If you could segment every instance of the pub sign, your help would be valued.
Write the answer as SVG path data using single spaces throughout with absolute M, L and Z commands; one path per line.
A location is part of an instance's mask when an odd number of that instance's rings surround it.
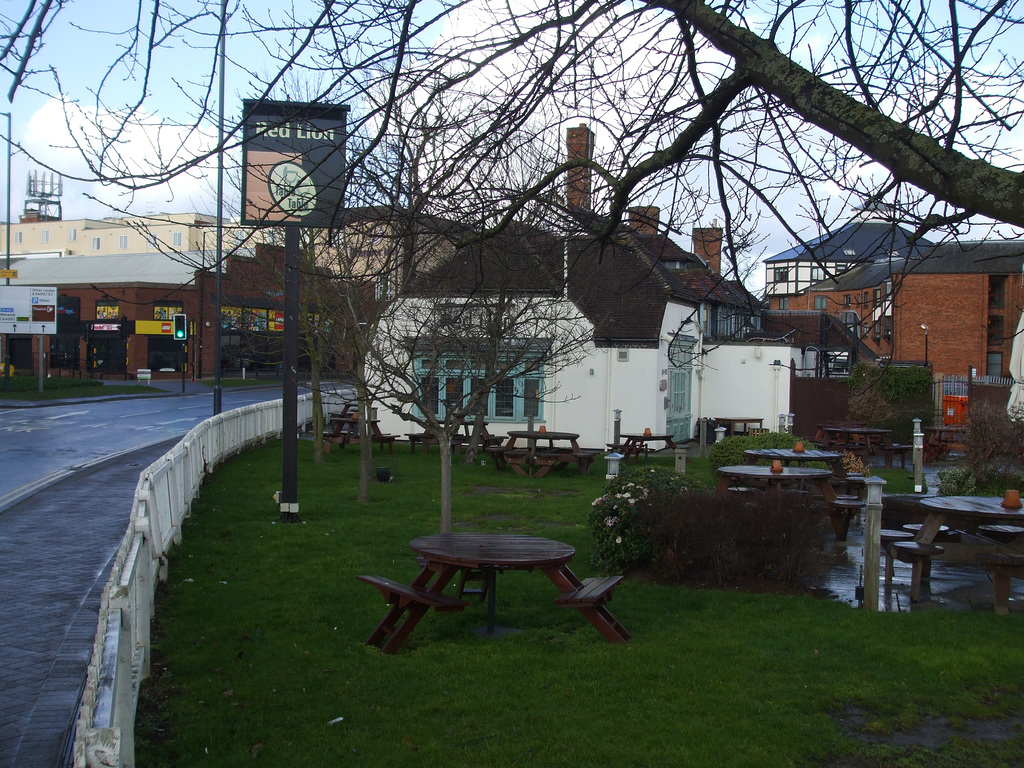
M 313 103 L 243 100 L 243 127 L 242 224 L 271 226 L 292 225 L 307 227 L 330 227 L 340 220 L 343 203 L 343 183 L 345 171 L 345 148 L 347 105 L 326 105 Z

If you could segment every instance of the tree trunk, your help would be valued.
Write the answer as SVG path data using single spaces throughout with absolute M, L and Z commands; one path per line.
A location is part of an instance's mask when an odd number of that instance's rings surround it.
M 311 367 L 312 413 L 313 445 L 314 454 L 313 459 L 314 463 L 322 463 L 325 459 L 325 447 L 324 434 L 325 422 L 322 402 L 320 365 L 316 362 L 316 356 L 311 355 Z
M 451 437 L 443 430 L 438 430 L 437 435 L 441 466 L 441 533 L 452 533 L 451 485 L 452 477 L 451 452 Z
M 373 474 L 372 444 L 372 426 L 370 414 L 370 400 L 365 387 L 358 382 L 362 381 L 361 377 L 357 377 L 356 391 L 357 390 L 359 421 L 359 435 L 360 467 L 357 500 L 360 503 L 368 503 L 370 499 L 370 481 Z

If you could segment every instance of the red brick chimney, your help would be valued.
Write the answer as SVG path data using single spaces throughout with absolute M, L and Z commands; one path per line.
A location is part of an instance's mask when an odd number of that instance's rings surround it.
M 721 254 L 723 231 L 715 222 L 711 227 L 694 227 L 692 231 L 692 246 L 693 252 L 707 262 L 710 269 L 717 274 L 721 274 Z
M 660 218 L 660 208 L 656 206 L 648 206 L 646 207 L 634 207 L 627 210 L 629 215 L 628 222 L 629 227 L 638 234 L 643 235 L 657 235 Z
M 567 204 L 570 209 L 592 211 L 592 181 L 590 168 L 573 168 L 568 171 L 567 194 Z M 594 135 L 584 123 L 578 127 L 567 129 L 566 135 L 567 157 L 568 161 L 584 158 L 589 160 L 593 158 L 594 146 Z

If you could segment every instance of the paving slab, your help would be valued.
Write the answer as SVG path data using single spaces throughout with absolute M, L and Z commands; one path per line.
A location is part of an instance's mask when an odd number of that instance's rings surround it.
M 0 768 L 55 768 L 62 765 L 75 719 L 96 630 L 100 599 L 114 558 L 128 526 L 132 500 L 140 472 L 174 445 L 176 437 L 88 467 L 0 512 L 0 664 Z

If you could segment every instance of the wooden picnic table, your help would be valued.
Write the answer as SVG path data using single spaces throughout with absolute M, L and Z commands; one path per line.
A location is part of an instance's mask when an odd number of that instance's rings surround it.
M 892 430 L 883 428 L 840 426 L 820 424 L 813 443 L 823 450 L 848 451 L 863 458 L 872 455 L 882 456 L 885 468 L 892 468 L 893 455 L 900 455 L 902 463 L 905 467 L 905 457 L 913 446 L 893 443 L 891 438 Z
M 462 422 L 462 434 L 455 433 L 451 439 L 451 448 L 456 454 L 461 453 L 462 447 L 469 444 L 475 423 L 471 420 Z M 429 446 L 438 444 L 438 439 L 432 434 L 426 431 L 417 433 L 406 433 L 410 443 L 411 452 L 415 452 L 417 444 L 422 445 L 424 454 L 429 452 Z M 487 429 L 487 422 L 483 422 L 480 438 L 480 444 L 483 448 L 503 442 L 504 438 L 497 436 L 492 436 Z
M 495 625 L 496 573 L 507 570 L 540 570 L 558 589 L 557 604 L 577 608 L 608 642 L 625 643 L 632 637 L 605 607 L 622 576 L 600 577 L 581 581 L 568 566 L 576 551 L 572 546 L 554 540 L 520 534 L 468 533 L 431 534 L 411 540 L 409 547 L 420 557 L 423 564 L 420 572 L 410 586 L 381 577 L 361 576 L 356 578 L 378 587 L 392 606 L 366 642 L 389 654 L 395 652 L 430 607 L 440 611 L 464 609 L 466 605 L 460 598 L 444 595 L 444 589 L 461 572 L 482 572 L 487 579 L 488 615 L 486 629 L 481 634 L 498 636 L 508 630 Z
M 647 455 L 649 449 L 648 442 L 665 442 L 665 448 L 675 449 L 674 435 L 666 434 L 653 434 L 641 433 L 639 434 L 620 434 L 622 444 L 618 445 L 609 444 L 608 448 L 621 452 L 625 462 L 635 464 L 640 454 Z
M 325 448 L 325 453 L 330 453 L 332 444 L 339 444 L 344 448 L 348 443 L 359 444 L 361 435 L 359 427 L 360 421 L 356 416 L 347 413 L 343 415 L 337 415 L 330 418 L 331 429 L 324 432 Z M 371 442 L 381 446 L 388 445 L 389 452 L 393 452 L 393 445 L 397 436 L 382 433 L 379 427 L 379 421 L 375 419 L 371 421 Z
M 838 478 L 845 478 L 846 474 L 842 461 L 844 455 L 839 452 L 814 449 L 806 449 L 800 452 L 794 449 L 776 448 L 767 448 L 763 449 L 749 449 L 744 451 L 745 462 L 749 465 L 753 465 L 760 461 L 766 460 L 770 461 L 779 460 L 785 465 L 795 464 L 802 466 L 811 462 L 823 462 L 829 466 L 834 476 Z
M 737 429 L 737 425 L 742 425 L 744 433 L 748 429 L 748 425 L 756 424 L 758 429 L 763 428 L 763 418 L 745 417 L 715 417 L 714 420 L 718 426 L 726 426 L 730 435 L 738 434 Z
M 602 452 L 594 449 L 582 449 L 578 444 L 579 433 L 532 430 L 514 430 L 508 432 L 508 440 L 504 445 L 488 446 L 485 450 L 493 457 L 496 468 L 501 469 L 508 465 L 520 476 L 544 477 L 554 465 L 560 468 L 576 462 L 581 474 L 587 474 L 591 463 Z
M 784 467 L 779 471 L 774 471 L 772 467 L 763 465 L 731 465 L 720 467 L 717 471 L 720 476 L 715 492 L 720 495 L 726 495 L 732 486 L 751 487 L 760 489 L 781 490 L 788 488 L 802 488 L 809 484 L 816 486 L 827 503 L 836 501 L 836 495 L 830 481 L 833 476 L 832 470 L 806 467 Z
M 952 450 L 966 451 L 966 428 L 962 425 L 949 425 L 937 427 L 924 427 L 922 431 L 925 436 L 923 447 L 924 451 L 923 458 L 926 463 L 945 458 Z
M 960 496 L 929 496 L 921 499 L 920 503 L 927 511 L 928 515 L 913 539 L 918 544 L 931 545 L 944 525 L 967 534 L 958 541 L 941 541 L 942 552 L 930 556 L 934 559 L 978 563 L 988 561 L 999 562 L 1001 558 L 1007 558 L 1009 563 L 1020 556 L 1019 551 L 1006 546 L 1004 542 L 989 536 L 984 529 L 984 525 L 1011 526 L 1018 529 L 1024 527 L 1024 508 L 1005 508 L 1002 497 Z M 1024 564 L 1018 562 L 1016 566 L 1009 564 L 1001 572 L 996 568 L 995 580 L 995 611 L 1002 614 L 1008 611 L 1009 574 L 1019 578 L 1024 577 Z M 923 569 L 915 567 L 912 577 L 911 596 L 918 594 Z

